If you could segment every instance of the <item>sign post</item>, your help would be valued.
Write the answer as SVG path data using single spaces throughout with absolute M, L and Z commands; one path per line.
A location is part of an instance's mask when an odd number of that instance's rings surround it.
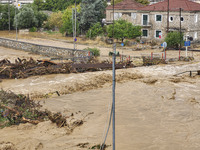
M 187 37 L 185 43 L 184 41 L 184 45 L 186 48 L 186 58 L 188 56 L 187 54 L 188 48 L 189 45 L 190 47 L 190 41 L 187 41 Z
M 166 61 L 166 51 L 165 50 L 167 46 L 167 43 L 165 42 L 162 44 L 164 48 L 164 58 Z

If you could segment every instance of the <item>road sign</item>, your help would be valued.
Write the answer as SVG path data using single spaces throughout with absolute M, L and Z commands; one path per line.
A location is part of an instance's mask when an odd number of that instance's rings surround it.
M 74 40 L 76 43 L 77 39 L 77 38 L 75 38 Z
M 121 46 L 124 46 L 124 43 L 121 43 Z
M 184 44 L 184 46 L 190 46 L 190 41 L 185 41 Z
M 161 45 L 165 48 L 167 47 L 167 43 L 165 42 Z

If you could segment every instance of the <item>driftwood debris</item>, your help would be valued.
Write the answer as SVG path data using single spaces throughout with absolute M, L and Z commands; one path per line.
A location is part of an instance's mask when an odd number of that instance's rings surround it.
M 51 61 L 45 60 L 37 60 L 37 61 L 30 58 L 30 60 L 17 58 L 15 61 L 15 63 L 11 63 L 8 59 L 0 60 L 0 79 L 4 79 L 25 78 L 32 76 L 39 75 L 52 74 L 65 73 L 71 73 L 94 71 L 99 71 L 112 69 L 112 62 L 100 62 L 91 61 L 87 63 L 82 63 L 76 64 L 71 62 L 65 63 L 56 63 Z M 116 69 L 126 68 L 131 67 L 133 67 L 130 62 L 127 62 L 123 63 L 117 63 L 116 65 Z

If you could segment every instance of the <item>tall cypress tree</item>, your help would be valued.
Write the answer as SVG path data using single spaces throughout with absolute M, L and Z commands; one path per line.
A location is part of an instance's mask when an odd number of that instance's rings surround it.
M 105 16 L 106 1 L 104 0 L 82 0 L 81 7 L 80 22 L 80 26 L 83 31 L 87 31 L 92 25 L 98 22 L 101 22 L 102 20 Z

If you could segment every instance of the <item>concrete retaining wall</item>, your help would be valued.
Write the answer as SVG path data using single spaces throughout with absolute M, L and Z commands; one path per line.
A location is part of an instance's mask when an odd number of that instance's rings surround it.
M 19 41 L 4 38 L 0 38 L 0 46 L 6 47 L 14 49 L 27 51 L 30 52 L 47 56 L 51 56 L 55 57 L 64 58 L 83 57 L 87 57 L 88 55 L 88 51 L 81 50 L 77 50 L 66 48 L 54 47 L 41 45 L 35 44 Z

